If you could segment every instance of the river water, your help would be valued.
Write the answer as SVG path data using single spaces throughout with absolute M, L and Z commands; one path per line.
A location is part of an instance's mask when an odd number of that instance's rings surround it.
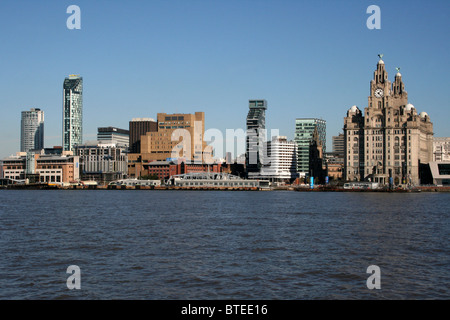
M 450 193 L 356 193 L 265 191 L 70 190 L 0 190 L 0 299 L 191 299 L 195 300 L 230 299 L 299 300 L 308 299 L 450 299 L 450 249 L 449 245 L 450 223 L 449 215 Z M 69 290 L 67 268 L 73 264 L 80 268 L 80 289 Z M 366 271 L 371 264 L 380 267 L 380 289 L 369 290 L 366 281 L 372 275 Z

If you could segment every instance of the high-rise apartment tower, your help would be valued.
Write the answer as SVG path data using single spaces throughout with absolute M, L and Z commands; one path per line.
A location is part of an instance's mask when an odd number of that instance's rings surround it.
M 21 118 L 21 141 L 20 152 L 27 152 L 33 150 L 40 150 L 44 148 L 44 112 L 37 108 L 31 108 L 30 111 L 22 111 Z
M 74 151 L 74 145 L 81 145 L 83 141 L 82 137 L 83 131 L 82 121 L 83 115 L 83 78 L 77 75 L 71 75 L 65 78 L 63 86 L 63 151 Z

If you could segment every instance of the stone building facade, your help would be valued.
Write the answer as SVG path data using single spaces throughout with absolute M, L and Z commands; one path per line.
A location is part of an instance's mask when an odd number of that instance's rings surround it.
M 433 161 L 440 162 L 447 161 L 445 162 L 450 162 L 450 137 L 434 137 L 433 142 Z
M 427 112 L 418 112 L 414 106 L 408 102 L 408 96 L 398 67 L 393 84 L 388 79 L 386 68 L 381 54 L 374 75 L 370 83 L 370 95 L 368 99 L 368 105 L 364 110 L 364 114 L 358 107 L 354 106 L 349 109 L 344 120 L 345 151 L 344 164 L 344 179 L 348 181 L 371 181 L 383 184 L 420 184 L 420 172 L 421 165 L 430 163 L 433 158 L 433 125 Z

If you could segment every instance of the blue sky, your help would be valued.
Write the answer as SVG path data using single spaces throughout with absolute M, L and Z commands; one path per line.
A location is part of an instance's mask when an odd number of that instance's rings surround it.
M 1 0 L 0 5 L 0 107 L 2 116 L 0 120 L 0 159 L 20 150 L 20 113 L 34 106 L 45 111 L 45 147 L 61 145 L 62 99 L 63 79 L 70 74 L 80 74 L 84 80 L 84 140 L 94 140 L 99 126 L 127 127 L 133 117 L 156 117 L 157 112 L 176 113 L 191 113 L 204 110 L 206 117 L 206 128 L 227 129 L 244 129 L 249 99 L 262 98 L 268 101 L 266 120 L 268 129 L 279 129 L 280 134 L 293 138 L 295 118 L 315 117 L 327 120 L 327 149 L 331 151 L 331 137 L 342 131 L 344 115 L 351 106 L 366 107 L 369 87 L 378 59 L 377 54 L 383 53 L 390 81 L 394 81 L 395 67 L 400 67 L 409 99 L 419 112 L 426 111 L 434 124 L 435 136 L 450 136 L 448 92 L 450 14 L 450 2 L 445 0 L 424 1 L 336 0 L 301 1 L 297 0 L 157 0 L 103 1 L 95 0 L 47 1 Z M 66 8 L 73 3 L 81 8 L 81 30 L 68 30 Z M 368 5 L 379 5 L 381 12 L 381 30 L 369 30 L 366 26 Z

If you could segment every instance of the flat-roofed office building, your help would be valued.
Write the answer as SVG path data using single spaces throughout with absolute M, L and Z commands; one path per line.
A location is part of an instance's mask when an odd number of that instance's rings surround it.
M 41 150 L 41 153 L 34 153 L 31 158 L 29 153 L 18 153 L 14 156 L 11 156 L 2 160 L 3 174 L 3 178 L 7 179 L 18 180 L 26 179 L 31 175 L 37 175 L 38 179 L 37 182 L 45 183 L 66 184 L 74 183 L 79 181 L 79 157 L 68 154 L 59 155 L 45 154 Z
M 345 138 L 343 133 L 339 133 L 339 135 L 337 136 L 333 136 L 332 139 L 332 143 L 333 151 L 332 151 L 335 155 L 336 156 L 342 157 L 344 156 L 345 148 L 345 144 L 344 140 Z
M 326 151 L 326 121 L 322 119 L 314 118 L 297 118 L 295 122 L 295 133 L 294 140 L 297 144 L 297 172 L 302 176 L 308 176 L 310 171 L 310 145 L 313 140 L 315 130 L 317 130 L 318 138 L 320 141 L 322 148 L 322 152 L 325 153 Z
M 297 159 L 297 144 L 293 141 L 288 141 L 286 136 L 274 136 L 271 141 L 264 142 L 264 154 L 262 167 L 259 173 L 249 173 L 248 177 L 251 178 L 266 179 L 275 182 L 292 182 L 297 176 L 297 167 L 296 163 Z
M 127 147 L 114 142 L 96 141 L 91 141 L 77 146 L 75 152 L 80 160 L 80 178 L 83 180 L 91 180 L 103 183 L 125 178 L 127 174 L 128 165 L 127 160 Z
M 158 132 L 158 123 L 152 118 L 133 118 L 129 123 L 129 152 L 137 154 L 141 152 L 141 136 L 146 135 L 147 132 Z
M 129 130 L 122 129 L 114 127 L 99 127 L 98 130 L 97 136 L 97 140 L 102 142 L 105 143 L 115 143 L 118 145 L 129 147 Z

